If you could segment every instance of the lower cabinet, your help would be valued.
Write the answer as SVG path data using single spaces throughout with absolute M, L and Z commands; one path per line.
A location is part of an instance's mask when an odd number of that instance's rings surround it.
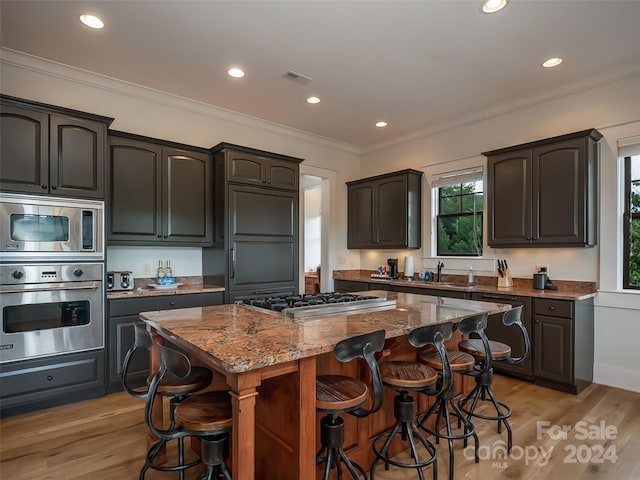
M 102 396 L 105 394 L 104 349 L 67 354 L 0 365 L 0 415 L 4 417 Z
M 345 280 L 334 280 L 334 290 L 337 292 L 350 292 L 365 291 L 370 289 L 370 282 L 365 282 Z M 375 289 L 383 289 L 376 285 L 371 285 Z
M 107 385 L 106 389 L 107 393 L 111 393 L 122 390 L 122 377 L 123 363 L 127 352 L 134 342 L 134 324 L 143 322 L 139 319 L 139 312 L 206 306 L 223 304 L 224 292 L 211 292 L 211 293 L 167 295 L 158 296 L 117 299 L 108 300 L 107 368 L 106 379 Z M 129 382 L 133 387 L 144 385 L 149 375 L 149 357 L 147 352 L 142 351 L 135 354 L 130 363 Z
M 575 394 L 585 388 L 593 379 L 594 333 L 593 299 L 578 301 L 555 300 L 534 298 L 533 328 L 534 332 L 533 344 L 534 372 L 535 382 Z

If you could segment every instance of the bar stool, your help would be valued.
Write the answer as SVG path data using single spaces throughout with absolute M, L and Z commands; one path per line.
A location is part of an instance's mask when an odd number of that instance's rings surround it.
M 494 361 L 515 364 L 522 362 L 530 352 L 530 341 L 528 333 L 521 320 L 523 307 L 522 305 L 505 312 L 501 320 L 505 326 L 516 325 L 521 331 L 525 344 L 525 350 L 521 357 L 512 357 L 510 345 L 499 342 L 488 340 L 488 344 L 479 339 L 472 339 L 464 340 L 459 343 L 459 349 L 474 356 L 478 366 L 472 371 L 463 373 L 474 377 L 476 384 L 473 390 L 465 397 L 459 401 L 459 406 L 462 411 L 467 414 L 467 419 L 473 417 L 486 420 L 497 421 L 497 430 L 500 434 L 503 423 L 507 432 L 507 440 L 508 453 L 512 452 L 512 431 L 508 419 L 512 413 L 510 407 L 496 399 L 491 387 L 493 378 L 493 369 L 492 365 Z M 495 415 L 482 414 L 476 410 L 483 404 L 490 406 L 497 411 Z M 471 401 L 470 407 L 465 406 Z
M 189 436 L 197 437 L 201 442 L 201 457 L 205 469 L 198 475 L 198 480 L 217 480 L 222 476 L 227 480 L 233 480 L 225 462 L 229 455 L 229 433 L 232 427 L 232 409 L 230 395 L 225 391 L 214 391 L 190 396 L 175 406 L 174 420 L 167 430 L 154 425 L 152 417 L 153 402 L 161 395 L 160 388 L 164 379 L 169 375 L 181 379 L 188 378 L 192 369 L 189 359 L 181 352 L 159 345 L 160 367 L 158 371 L 153 377 L 149 386 L 149 391 L 145 404 L 145 421 L 153 434 L 166 441 L 183 438 Z
M 434 446 L 424 436 L 420 431 L 416 423 L 417 406 L 415 397 L 409 394 L 410 390 L 432 395 L 439 395 L 444 391 L 448 389 L 451 382 L 451 374 L 443 341 L 450 340 L 452 331 L 452 323 L 447 323 L 416 328 L 409 335 L 409 343 L 417 348 L 432 344 L 436 351 L 441 357 L 441 362 L 444 367 L 439 388 L 435 390 L 431 389 L 438 381 L 438 373 L 430 367 L 419 362 L 403 361 L 392 361 L 381 363 L 380 367 L 382 381 L 385 386 L 392 388 L 398 393 L 394 400 L 394 412 L 396 423 L 391 429 L 377 436 L 373 442 L 373 449 L 376 455 L 370 471 L 373 480 L 378 462 L 384 461 L 385 469 L 389 469 L 389 464 L 403 468 L 415 468 L 420 479 L 424 480 L 423 468 L 433 464 L 433 479 L 437 480 L 437 454 Z M 399 435 L 402 441 L 408 441 L 411 452 L 412 463 L 395 460 L 391 457 L 390 449 L 393 441 Z M 429 453 L 429 457 L 421 462 L 416 443 L 416 437 Z M 381 449 L 378 445 L 384 441 Z
M 465 448 L 469 438 L 474 437 L 474 462 L 479 463 L 479 441 L 473 424 L 460 410 L 455 400 L 455 385 L 452 374 L 448 386 L 438 394 L 434 403 L 427 411 L 418 415 L 418 424 L 421 429 L 435 437 L 438 445 L 441 438 L 448 440 L 449 462 L 449 479 L 454 480 L 454 440 L 462 440 Z M 470 354 L 453 350 L 446 350 L 446 355 L 451 373 L 462 373 L 472 370 L 475 364 L 474 358 Z M 479 314 L 462 320 L 457 325 L 458 331 L 465 336 L 474 333 L 486 339 L 484 331 L 487 323 L 487 314 Z M 419 354 L 419 360 L 439 372 L 444 376 L 448 367 L 443 361 L 440 353 L 431 349 L 426 349 Z M 462 433 L 454 434 L 452 427 L 452 416 L 457 419 L 458 428 L 464 427 Z M 435 429 L 428 428 L 426 424 L 435 413 Z M 444 418 L 445 432 L 440 432 L 440 423 Z
M 157 388 L 158 395 L 170 399 L 170 424 L 174 425 L 174 413 L 176 406 L 190 395 L 209 386 L 212 380 L 213 374 L 209 369 L 202 367 L 193 367 L 186 378 L 179 378 L 169 373 L 165 375 Z M 137 351 L 142 350 L 148 356 L 152 345 L 152 338 L 149 332 L 140 324 L 135 323 L 134 328 L 134 343 L 127 352 L 123 363 L 122 384 L 125 391 L 135 398 L 147 398 L 149 390 L 148 386 L 152 378 L 147 378 L 147 386 L 143 388 L 133 388 L 128 382 L 128 374 L 132 359 Z M 178 464 L 169 466 L 161 465 L 154 463 L 158 454 L 166 443 L 167 439 L 161 439 L 149 449 L 146 455 L 145 463 L 140 472 L 139 479 L 144 480 L 147 469 L 151 468 L 160 471 L 178 471 L 180 480 L 184 480 L 184 471 L 200 463 L 200 459 L 194 461 L 187 464 L 184 463 L 184 452 L 183 437 L 178 437 Z
M 360 480 L 359 473 L 366 480 L 368 478 L 363 468 L 348 458 L 343 450 L 344 436 L 344 419 L 338 415 L 344 412 L 356 417 L 363 418 L 379 410 L 383 400 L 383 390 L 378 365 L 373 354 L 380 351 L 384 348 L 385 330 L 374 332 L 349 338 L 338 343 L 334 350 L 335 357 L 341 362 L 348 362 L 357 358 L 361 358 L 365 360 L 371 373 L 371 382 L 373 389 L 373 400 L 371 409 L 362 408 L 368 397 L 368 387 L 366 383 L 358 379 L 341 375 L 319 375 L 316 379 L 316 410 L 327 413 L 320 421 L 321 448 L 317 454 L 316 461 L 317 465 L 325 463 L 323 480 L 329 480 L 331 468 L 336 468 L 338 472 L 338 479 L 342 479 L 342 462 L 354 480 Z

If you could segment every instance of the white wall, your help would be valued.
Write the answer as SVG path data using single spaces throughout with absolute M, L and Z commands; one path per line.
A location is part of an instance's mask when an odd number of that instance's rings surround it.
M 361 176 L 368 176 L 405 168 L 412 168 L 428 172 L 440 168 L 477 162 L 481 152 L 595 127 L 605 136 L 601 141 L 599 227 L 599 243 L 595 248 L 531 249 L 490 249 L 485 245 L 484 258 L 507 258 L 513 276 L 530 278 L 536 263 L 549 264 L 553 279 L 596 281 L 601 290 L 595 302 L 595 382 L 640 391 L 640 370 L 633 358 L 637 349 L 636 339 L 640 337 L 640 292 L 621 292 L 621 239 L 620 164 L 617 154 L 617 139 L 640 135 L 640 74 L 608 83 L 586 88 L 575 93 L 539 102 L 478 121 L 408 140 L 403 143 L 363 154 Z M 430 209 L 429 178 L 425 178 L 424 225 L 423 248 L 412 255 L 424 257 L 423 265 L 431 265 L 430 250 L 431 229 L 428 221 Z M 362 251 L 361 256 L 362 269 L 374 269 L 389 256 L 402 258 L 411 251 Z M 445 259 L 445 266 L 454 261 Z

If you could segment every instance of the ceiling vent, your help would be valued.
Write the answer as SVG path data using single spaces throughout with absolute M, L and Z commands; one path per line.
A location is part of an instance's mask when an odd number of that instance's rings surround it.
M 302 74 L 291 70 L 288 70 L 283 76 L 283 77 L 296 82 L 300 84 L 306 84 L 313 80 L 311 77 Z

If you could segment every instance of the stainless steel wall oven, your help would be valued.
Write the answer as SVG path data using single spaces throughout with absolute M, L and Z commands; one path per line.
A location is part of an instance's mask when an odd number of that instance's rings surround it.
M 22 264 L 0 265 L 0 320 L 2 328 L 0 335 L 0 363 L 94 349 L 103 347 L 104 290 L 103 285 L 104 265 L 100 263 L 62 263 L 58 264 Z

